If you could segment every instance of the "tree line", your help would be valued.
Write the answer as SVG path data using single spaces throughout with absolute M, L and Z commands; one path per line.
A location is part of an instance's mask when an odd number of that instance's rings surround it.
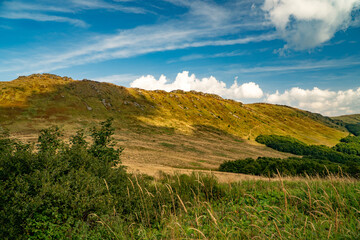
M 279 173 L 284 175 L 293 176 L 304 175 L 315 176 L 325 176 L 329 174 L 339 174 L 351 176 L 356 178 L 360 177 L 360 137 L 354 136 L 349 136 L 342 139 L 338 144 L 331 148 L 323 145 L 308 145 L 290 136 L 268 135 L 259 135 L 256 139 L 256 141 L 278 151 L 295 154 L 304 157 L 291 157 L 286 159 L 262 157 L 255 159 L 248 158 L 243 160 L 227 161 L 220 165 L 219 170 L 222 171 L 249 174 L 269 176 L 273 176 Z

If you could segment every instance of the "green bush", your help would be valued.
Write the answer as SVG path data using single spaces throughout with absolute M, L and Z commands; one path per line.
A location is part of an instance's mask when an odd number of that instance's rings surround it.
M 360 136 L 350 136 L 350 135 L 346 137 L 341 139 L 340 142 L 349 143 L 359 143 L 360 145 Z
M 360 163 L 360 157 L 352 154 L 343 153 L 343 152 L 336 151 L 336 148 L 333 149 L 323 145 L 308 145 L 296 139 L 289 136 L 267 135 L 259 135 L 256 139 L 257 142 L 264 144 L 269 147 L 282 152 L 293 153 L 291 154 L 306 156 L 313 159 L 318 159 L 327 160 L 332 162 L 344 164 L 348 162 L 355 162 Z M 342 141 L 347 141 L 346 139 Z
M 354 142 L 345 143 L 347 142 L 341 142 L 334 146 L 333 149 L 339 152 L 340 152 L 351 155 L 355 155 L 360 156 L 360 143 Z
M 360 123 L 356 123 L 358 124 L 347 124 L 346 127 L 348 131 L 356 136 L 360 136 Z
M 229 172 L 248 174 L 259 175 L 270 177 L 275 177 L 279 172 L 281 175 L 292 176 L 328 176 L 329 173 L 334 174 L 338 174 L 340 173 L 345 174 L 349 173 L 347 166 L 343 165 L 335 164 L 331 162 L 323 160 L 312 159 L 304 158 L 290 158 L 284 159 L 276 158 L 260 157 L 256 160 L 249 158 L 243 160 L 229 161 L 222 163 L 219 169 L 220 171 Z
M 27 236 L 31 238 L 42 238 L 46 235 L 49 239 L 54 238 L 63 238 L 67 236 L 67 229 L 71 229 L 79 222 L 87 221 L 91 212 L 100 215 L 105 214 L 111 211 L 115 205 L 121 207 L 121 201 L 127 186 L 127 175 L 122 167 L 112 168 L 120 162 L 119 157 L 122 149 L 115 149 L 112 144 L 111 136 L 113 132 L 111 125 L 111 119 L 101 123 L 101 129 L 92 128 L 91 133 L 93 144 L 89 147 L 81 131 L 71 138 L 71 145 L 66 144 L 60 139 L 62 135 L 58 127 L 53 127 L 42 130 L 38 139 L 37 151 L 34 151 L 34 146 L 11 140 L 4 133 L 1 139 L 0 168 L 1 190 L 0 217 L 0 239 L 15 239 L 21 236 Z M 109 194 L 119 195 L 115 201 Z

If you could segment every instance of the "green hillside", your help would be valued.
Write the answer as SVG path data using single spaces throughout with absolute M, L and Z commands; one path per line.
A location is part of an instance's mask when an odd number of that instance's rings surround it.
M 88 80 L 76 81 L 70 78 L 47 74 L 35 74 L 27 77 L 20 77 L 12 82 L 0 82 L 0 123 L 5 126 L 17 132 L 27 132 L 40 129 L 51 124 L 58 124 L 70 129 L 89 124 L 95 120 L 102 120 L 108 117 L 114 117 L 116 126 L 120 128 L 125 128 L 131 131 L 139 131 L 143 133 L 161 133 L 190 135 L 202 131 L 216 132 L 226 134 L 245 139 L 252 140 L 260 134 L 266 134 L 289 135 L 307 143 L 333 145 L 337 143 L 340 138 L 347 135 L 346 130 L 335 121 L 320 115 L 285 106 L 265 104 L 244 104 L 231 100 L 226 100 L 216 95 L 194 92 L 174 91 L 170 93 L 163 91 L 149 91 L 122 87 L 107 83 L 102 83 Z
M 332 118 L 337 121 L 341 121 L 345 123 L 345 126 L 348 131 L 357 136 L 360 136 L 360 114 L 355 114 L 351 115 L 346 115 L 335 117 Z
M 335 120 L 340 120 L 347 124 L 355 124 L 360 123 L 360 114 L 354 114 L 350 115 L 346 115 L 335 117 L 332 118 Z

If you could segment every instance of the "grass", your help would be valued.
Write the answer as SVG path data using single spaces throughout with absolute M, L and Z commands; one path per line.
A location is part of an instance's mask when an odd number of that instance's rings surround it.
M 340 120 L 348 124 L 356 124 L 360 123 L 360 114 L 354 114 L 352 115 L 347 115 L 335 117 L 333 117 L 333 119 L 338 120 Z
M 250 104 L 246 105 L 232 100 L 227 100 L 215 95 L 195 92 L 174 91 L 170 93 L 162 91 L 149 91 L 120 87 L 112 84 L 89 81 L 76 81 L 69 78 L 48 74 L 36 74 L 26 77 L 20 77 L 16 80 L 9 82 L 0 82 L 0 124 L 7 124 L 9 128 L 15 128 L 14 124 L 19 121 L 31 119 L 40 129 L 50 122 L 62 122 L 69 126 L 85 120 L 91 121 L 97 121 L 112 117 L 117 120 L 118 127 L 129 129 L 135 132 L 150 134 L 171 134 L 178 133 L 188 135 L 196 134 L 202 126 L 203 130 L 221 135 L 229 135 L 239 139 L 253 139 L 260 134 L 290 135 L 307 143 L 333 145 L 341 138 L 347 135 L 346 129 L 335 124 L 331 119 L 290 107 L 267 104 Z M 20 125 L 19 131 L 25 130 Z
M 177 146 L 174 144 L 169 143 L 165 142 L 158 143 L 161 144 L 159 145 L 166 147 L 166 148 L 175 149 Z
M 196 153 L 203 154 L 204 152 L 192 146 L 188 146 L 183 144 L 181 144 L 181 148 L 185 151 L 188 152 L 192 152 Z
M 77 135 L 70 137 L 70 144 L 61 141 L 61 132 L 56 128 L 42 130 L 37 145 L 29 145 L 10 139 L 6 130 L 0 137 L 0 179 L 4 183 L 0 185 L 0 238 L 5 239 L 168 239 L 360 239 L 360 182 L 355 179 L 330 175 L 325 178 L 291 178 L 283 179 L 279 174 L 278 178 L 261 180 L 245 180 L 234 183 L 221 183 L 212 175 L 193 173 L 189 175 L 173 175 L 159 174 L 157 178 L 146 176 L 126 173 L 119 158 L 122 149 L 114 148 L 113 136 L 114 130 L 109 119 L 96 128 L 90 129 L 90 136 L 86 136 L 83 131 L 78 131 Z M 86 137 L 91 137 L 93 141 L 87 142 Z
M 142 186 L 142 178 L 136 178 L 136 182 L 132 182 L 129 198 L 135 197 L 142 200 L 142 205 L 137 214 L 137 223 L 125 223 L 113 218 L 103 218 L 99 226 L 106 228 L 109 236 L 118 239 L 128 238 L 137 239 L 358 239 L 360 235 L 360 211 L 359 200 L 360 186 L 359 182 L 351 179 L 331 177 L 327 179 L 305 179 L 301 181 L 278 181 L 274 182 L 262 181 L 246 181 L 230 184 L 220 184 L 210 176 L 194 174 L 190 176 L 181 175 L 172 177 L 164 175 L 158 180 L 153 180 L 148 187 Z M 153 206 L 157 206 L 155 211 Z M 153 218 L 157 219 L 154 223 Z

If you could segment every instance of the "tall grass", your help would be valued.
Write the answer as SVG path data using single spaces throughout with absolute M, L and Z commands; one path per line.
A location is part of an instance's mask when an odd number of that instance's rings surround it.
M 129 201 L 136 199 L 142 203 L 127 216 L 128 222 L 120 218 L 109 218 L 102 225 L 106 224 L 109 228 L 109 237 L 135 239 L 360 239 L 360 201 L 360 183 L 352 178 L 340 178 L 330 177 L 326 179 L 309 178 L 302 181 L 273 181 L 245 181 L 229 184 L 219 184 L 214 177 L 195 173 L 190 176 L 182 175 L 173 176 L 163 175 L 159 180 L 147 180 L 140 176 L 135 178 L 135 182 L 130 178 L 132 188 L 131 193 L 127 196 Z
M 351 178 L 331 176 L 324 178 L 303 178 L 300 182 L 290 178 L 285 181 L 279 173 L 279 181 L 245 181 L 229 184 L 219 183 L 214 176 L 198 174 L 173 176 L 162 174 L 157 180 L 145 175 L 126 174 L 123 167 L 118 167 L 121 150 L 113 147 L 112 135 L 114 130 L 110 120 L 100 123 L 100 128 L 90 129 L 92 144 L 86 142 L 84 132 L 80 131 L 70 139 L 70 145 L 59 140 L 61 135 L 58 128 L 45 129 L 41 132 L 38 145 L 29 145 L 10 139 L 7 131 L 0 135 L 0 239 L 7 239 L 360 239 L 360 182 Z

